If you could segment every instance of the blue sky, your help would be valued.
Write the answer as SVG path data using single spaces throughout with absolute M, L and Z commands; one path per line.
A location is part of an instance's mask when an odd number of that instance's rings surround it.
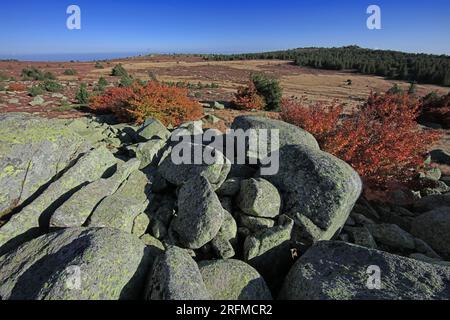
M 0 12 L 0 55 L 23 54 L 128 52 L 250 52 L 310 46 L 339 46 L 353 44 L 371 48 L 392 49 L 413 52 L 425 52 L 450 55 L 450 0 L 424 0 L 373 0 L 369 1 L 357 0 L 273 0 L 224 1 L 216 0 L 148 0 L 142 1 L 94 0 L 50 1 L 46 0 L 22 1 L 1 0 Z M 66 8 L 72 4 L 79 5 L 82 11 L 82 30 L 69 31 L 66 27 Z M 382 30 L 368 30 L 366 26 L 366 8 L 372 4 L 380 5 L 382 12 Z

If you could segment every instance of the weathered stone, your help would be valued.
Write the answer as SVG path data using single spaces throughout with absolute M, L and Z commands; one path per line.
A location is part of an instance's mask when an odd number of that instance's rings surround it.
M 4 252 L 38 235 L 40 231 L 39 226 L 44 229 L 48 228 L 51 214 L 71 196 L 83 186 L 102 177 L 117 161 L 107 149 L 102 147 L 102 148 L 92 150 L 83 156 L 56 181 L 54 182 L 33 201 L 10 219 L 0 230 L 0 243 L 1 251 Z
M 221 205 L 220 201 L 206 178 L 202 176 L 197 176 L 188 181 L 180 188 L 178 196 L 178 212 L 176 217 L 171 222 L 170 228 L 176 235 L 181 245 L 186 248 L 193 249 L 199 249 L 213 239 L 218 233 L 222 225 L 224 217 L 223 209 Z
M 271 300 L 272 296 L 264 280 L 254 268 L 244 262 L 237 260 L 230 259 L 227 260 L 203 261 L 199 263 L 200 270 L 202 277 L 207 289 L 214 300 Z
M 148 227 L 150 222 L 150 219 L 146 213 L 140 213 L 134 220 L 132 229 L 131 233 L 139 237 L 143 236 L 147 230 Z
M 423 240 L 433 248 L 438 254 L 447 259 L 450 259 L 450 207 L 442 207 L 426 213 L 414 219 L 411 230 L 411 233 L 415 236 Z
M 402 229 L 398 226 L 394 224 L 370 224 L 366 226 L 378 244 L 382 244 L 394 249 L 405 250 L 415 250 L 415 244 L 414 237 L 407 232 Z
M 129 176 L 133 172 L 139 169 L 140 162 L 137 160 L 130 160 L 130 161 L 119 166 L 115 174 L 109 178 L 97 180 L 78 191 L 69 199 L 65 202 L 55 211 L 50 220 L 50 227 L 64 228 L 75 227 L 81 227 L 87 220 L 94 210 L 97 205 L 105 198 L 116 192 L 120 186 Z
M 42 236 L 27 243 L 0 258 L 0 296 L 2 300 L 100 300 L 139 299 L 142 291 L 147 270 L 151 265 L 152 259 L 143 243 L 134 236 L 110 229 L 90 229 L 77 228 L 67 229 Z
M 55 176 L 71 164 L 79 155 L 87 150 L 87 144 L 81 136 L 66 127 L 65 122 L 58 120 L 50 120 L 22 113 L 9 113 L 0 115 L 0 217 L 11 209 L 22 204 L 34 194 L 43 186 L 50 182 Z
M 373 249 L 377 249 L 377 245 L 372 235 L 366 227 L 347 227 L 343 230 L 349 234 L 353 244 Z
M 235 256 L 235 251 L 233 245 L 237 244 L 236 243 L 237 231 L 237 224 L 234 218 L 230 213 L 223 209 L 224 217 L 223 223 L 218 233 L 215 238 L 211 242 L 212 248 L 218 257 L 223 259 L 227 259 L 231 258 Z
M 207 178 L 214 190 L 218 190 L 226 179 L 230 170 L 231 164 L 229 160 L 219 151 L 211 147 L 186 143 L 180 143 L 172 149 L 171 156 L 169 156 L 162 162 L 158 168 L 158 171 L 164 179 L 175 185 L 180 186 L 190 179 L 199 175 L 203 175 Z M 202 154 L 208 154 L 215 155 L 216 161 L 212 164 L 208 164 L 204 162 L 201 164 L 194 164 L 194 151 L 196 150 Z M 172 158 L 179 157 L 181 152 L 183 155 L 183 159 L 188 160 L 184 163 L 193 163 L 191 164 L 178 164 L 174 163 Z
M 261 231 L 246 238 L 244 245 L 244 259 L 260 273 L 268 283 L 270 288 L 275 292 L 278 290 L 285 276 L 288 272 L 293 262 L 290 249 L 290 242 L 292 230 L 294 224 L 293 220 L 286 216 L 280 216 L 278 225 L 272 228 Z
M 176 247 L 170 246 L 164 253 L 157 257 L 152 269 L 148 282 L 146 290 L 146 296 L 147 300 L 209 300 L 210 296 L 201 276 L 197 263 L 191 257 L 187 251 Z
M 159 254 L 163 253 L 165 250 L 165 248 L 161 241 L 153 237 L 149 234 L 145 234 L 140 238 L 146 246 L 151 247 L 151 249 L 158 253 Z
M 277 120 L 262 117 L 252 116 L 239 116 L 233 121 L 231 128 L 235 130 L 240 129 L 246 131 L 250 129 L 258 131 L 262 130 L 279 130 L 279 149 L 287 145 L 303 145 L 319 151 L 319 146 L 315 138 L 311 134 L 296 126 Z M 275 146 L 272 146 L 272 136 L 268 133 L 267 141 L 267 150 L 276 150 Z M 250 158 L 260 159 L 259 155 L 252 154 L 247 145 L 246 149 Z
M 396 300 L 400 299 L 411 300 L 441 299 L 447 300 L 450 294 L 450 268 L 433 265 L 395 255 L 342 242 L 323 241 L 316 244 L 305 253 L 294 265 L 285 280 L 283 288 L 278 298 L 284 300 L 385 300 Z M 368 284 L 373 273 L 368 267 L 379 266 L 382 278 L 380 290 L 370 288 Z
M 167 129 L 159 120 L 150 118 L 145 121 L 145 123 L 138 130 L 137 132 L 138 136 L 145 140 L 151 140 L 155 138 L 160 138 L 158 139 L 166 140 L 170 137 L 170 133 Z
M 362 190 L 362 183 L 360 177 L 348 164 L 333 156 L 319 150 L 297 145 L 291 145 L 281 148 L 280 153 L 280 168 L 278 174 L 264 177 L 275 185 L 282 194 L 284 202 L 284 212 L 295 220 L 294 234 L 295 240 L 302 241 L 310 244 L 320 240 L 330 240 L 345 223 Z
M 243 213 L 239 214 L 240 221 L 240 225 L 247 228 L 252 232 L 256 232 L 260 231 L 264 229 L 271 228 L 274 226 L 275 222 L 273 219 L 249 216 Z
M 213 101 L 215 102 L 211 102 L 210 107 L 217 110 L 221 110 L 225 109 L 225 105 L 217 101 Z
M 239 193 L 242 179 L 238 178 L 230 178 L 226 180 L 225 181 L 222 185 L 216 192 L 219 196 L 226 196 L 233 197 Z
M 450 194 L 445 194 L 447 195 L 433 195 L 422 198 L 418 200 L 414 203 L 414 208 L 417 212 L 421 212 L 422 213 L 430 211 L 443 207 L 450 207 Z
M 136 217 L 145 210 L 148 204 L 148 198 L 150 187 L 148 179 L 141 171 L 134 171 L 116 192 L 102 201 L 93 212 L 87 224 L 90 227 L 103 227 L 116 228 L 126 232 L 132 233 L 133 225 Z
M 256 179 L 242 180 L 239 195 L 237 199 L 237 204 L 242 211 L 248 215 L 266 218 L 274 218 L 280 214 L 281 198 L 277 189 L 271 183 L 264 179 L 260 178 Z
M 33 106 L 38 106 L 43 105 L 45 101 L 42 96 L 36 96 L 29 104 L 29 105 L 35 107 Z
M 442 150 L 434 150 L 429 154 L 431 154 L 431 158 L 432 162 L 445 165 L 450 165 L 450 155 L 449 153 Z
M 144 143 L 140 143 L 135 145 L 130 146 L 127 148 L 132 154 L 134 156 L 141 161 L 140 169 L 144 169 L 146 167 L 150 165 L 157 165 L 159 161 L 161 155 L 161 151 L 165 144 L 164 140 L 158 139 L 153 139 Z

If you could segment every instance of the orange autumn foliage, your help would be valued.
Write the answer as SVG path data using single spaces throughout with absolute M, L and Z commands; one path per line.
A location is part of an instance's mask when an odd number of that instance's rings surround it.
M 26 91 L 26 86 L 20 83 L 13 83 L 9 85 L 8 91 L 13 92 L 17 92 Z
M 240 87 L 235 95 L 233 102 L 237 109 L 250 111 L 253 110 L 262 110 L 265 106 L 265 102 L 264 98 L 259 95 L 255 86 L 253 82 L 249 82 L 249 84 L 245 87 Z
M 327 138 L 330 133 L 335 130 L 340 116 L 342 115 L 344 107 L 336 101 L 334 101 L 328 105 L 321 103 L 309 103 L 306 98 L 301 98 L 300 100 L 284 99 L 282 100 L 281 117 L 284 121 L 294 124 L 301 127 L 314 135 L 319 142 L 320 143 Z
M 427 152 L 440 137 L 439 133 L 433 130 L 421 130 L 416 122 L 421 106 L 420 102 L 414 97 L 407 95 L 383 95 L 371 94 L 365 104 L 356 109 L 349 115 L 344 116 L 341 121 L 336 114 L 339 109 L 335 104 L 329 105 L 321 103 L 314 105 L 314 109 L 291 101 L 283 104 L 282 118 L 286 120 L 318 135 L 322 149 L 349 163 L 361 176 L 365 184 L 366 191 L 379 190 L 385 190 L 392 186 L 400 184 L 405 185 L 409 184 L 423 166 Z M 316 123 L 325 120 L 322 126 Z
M 93 97 L 90 104 L 90 108 L 95 111 L 115 114 L 119 121 L 140 123 L 144 122 L 147 117 L 156 118 L 166 125 L 172 124 L 176 126 L 184 122 L 201 119 L 203 111 L 199 103 L 189 98 L 187 89 L 167 86 L 152 80 L 143 86 L 135 82 L 129 89 L 124 87 L 107 89 L 102 95 Z

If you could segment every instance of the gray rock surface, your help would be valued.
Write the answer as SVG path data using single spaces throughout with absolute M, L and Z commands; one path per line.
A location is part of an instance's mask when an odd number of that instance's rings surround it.
M 294 219 L 295 223 L 294 232 L 295 239 L 311 243 L 321 240 L 330 240 L 340 228 L 345 224 L 354 205 L 362 192 L 362 183 L 360 177 L 348 164 L 333 156 L 322 151 L 298 145 L 291 145 L 281 148 L 280 153 L 280 168 L 278 174 L 264 177 L 278 188 L 284 201 L 284 212 Z
M 98 204 L 105 198 L 116 192 L 121 185 L 129 176 L 133 172 L 139 169 L 140 163 L 137 159 L 132 159 L 129 162 L 119 165 L 117 170 L 110 178 L 102 179 L 93 182 L 74 194 L 74 195 L 60 206 L 53 214 L 50 220 L 50 227 L 64 228 L 77 227 L 81 227 L 90 216 Z
M 134 171 L 116 192 L 102 201 L 93 212 L 87 224 L 90 227 L 103 227 L 116 228 L 131 233 L 133 228 L 135 218 L 146 209 L 149 202 L 148 197 L 150 190 L 150 185 L 147 176 L 140 171 Z
M 63 121 L 43 119 L 29 114 L 17 113 L 0 114 L 0 217 L 5 214 L 11 209 L 21 204 L 54 178 L 59 173 L 76 160 L 79 155 L 87 150 L 88 145 L 82 137 L 68 128 Z
M 417 237 L 423 240 L 428 244 L 439 254 L 446 259 L 450 259 L 450 207 L 442 207 L 426 213 L 414 219 L 412 226 L 411 233 Z
M 149 118 L 145 122 L 138 130 L 137 132 L 138 136 L 144 140 L 150 140 L 156 138 L 163 139 L 161 140 L 166 140 L 170 137 L 170 133 L 164 125 L 159 121 L 158 120 Z
M 366 226 L 374 238 L 377 243 L 385 245 L 394 249 L 405 250 L 414 250 L 415 246 L 415 241 L 413 236 L 396 225 L 394 224 L 370 224 Z
M 254 268 L 244 262 L 237 260 L 230 259 L 227 260 L 203 261 L 199 263 L 200 270 L 202 277 L 207 289 L 214 300 L 271 300 L 272 296 L 264 280 Z
M 266 180 L 261 178 L 244 180 L 242 180 L 241 185 L 240 192 L 237 198 L 237 204 L 242 211 L 248 215 L 253 216 L 267 218 L 274 218 L 280 214 L 281 202 L 281 198 L 277 189 L 271 183 Z
M 317 300 L 321 299 L 326 300 L 419 300 L 438 299 L 447 300 L 450 294 L 450 268 L 426 263 L 395 255 L 342 242 L 323 241 L 316 244 L 311 248 L 295 263 L 285 280 L 279 299 L 295 300 L 308 299 Z M 369 289 L 368 284 L 376 284 L 369 278 L 375 274 L 368 268 L 372 266 L 379 266 L 381 274 L 381 289 Z
M 93 229 L 73 228 L 48 234 L 26 243 L 17 249 L 0 258 L 0 297 L 4 300 L 104 300 L 131 299 L 140 299 L 147 270 L 151 266 L 152 258 L 148 253 L 145 245 L 136 237 L 116 230 L 106 229 Z
M 241 129 L 245 131 L 249 129 L 260 130 L 260 129 L 267 130 L 272 130 L 274 129 L 279 130 L 279 148 L 288 145 L 302 145 L 310 147 L 315 150 L 319 150 L 319 146 L 315 138 L 309 133 L 298 127 L 282 121 L 256 116 L 239 116 L 232 122 L 231 129 Z M 269 135 L 267 142 L 268 150 L 275 149 L 272 145 L 272 137 Z M 249 152 L 249 157 L 254 158 L 260 158 L 254 155 Z M 248 151 L 248 145 L 246 149 Z
M 12 216 L 6 224 L 0 228 L 0 243 L 1 251 L 8 250 L 38 235 L 40 231 L 39 228 L 43 229 L 48 228 L 51 214 L 74 193 L 83 186 L 100 178 L 112 167 L 118 162 L 106 148 L 102 147 L 88 152 L 82 157 L 57 180 L 51 184 L 32 202 L 26 206 L 18 213 Z
M 216 237 L 224 221 L 224 211 L 218 198 L 207 179 L 202 176 L 197 176 L 188 181 L 180 189 L 178 195 L 178 213 L 171 223 L 170 228 L 176 235 L 180 244 L 185 248 L 194 249 L 199 249 Z
M 209 300 L 211 297 L 204 283 L 197 264 L 191 257 L 187 251 L 180 248 L 171 246 L 162 254 L 157 257 L 154 263 L 146 288 L 146 296 L 147 300 Z
M 203 175 L 207 178 L 214 190 L 219 189 L 227 177 L 231 167 L 230 161 L 219 151 L 210 147 L 181 142 L 181 143 L 172 149 L 171 154 L 161 164 L 158 168 L 158 171 L 164 179 L 177 186 L 180 186 L 190 179 L 199 175 Z M 212 155 L 216 155 L 216 161 L 211 164 L 200 160 L 200 164 L 194 164 L 193 154 L 195 149 L 200 150 L 200 155 L 207 153 Z M 186 153 L 188 154 L 184 162 L 185 163 L 178 163 L 173 161 L 173 158 Z

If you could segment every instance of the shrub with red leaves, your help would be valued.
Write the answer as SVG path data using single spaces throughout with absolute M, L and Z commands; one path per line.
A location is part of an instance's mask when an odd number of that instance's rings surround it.
M 265 101 L 263 97 L 259 95 L 255 86 L 253 82 L 249 82 L 247 86 L 239 88 L 237 93 L 235 95 L 233 102 L 237 109 L 250 111 L 253 110 L 262 110 L 265 106 Z
M 187 89 L 167 86 L 152 80 L 143 86 L 135 82 L 131 87 L 109 88 L 102 95 L 91 98 L 90 108 L 95 111 L 100 112 L 114 113 L 120 121 L 142 123 L 148 117 L 156 118 L 166 125 L 171 124 L 175 126 L 187 121 L 197 120 L 202 117 L 203 111 L 199 103 L 189 98 Z
M 8 91 L 13 92 L 17 92 L 26 91 L 27 89 L 28 88 L 24 85 L 20 83 L 13 83 L 9 85 Z
M 406 95 L 383 95 L 371 94 L 365 104 L 340 120 L 338 115 L 342 111 L 341 106 L 334 103 L 329 105 L 322 102 L 309 107 L 291 101 L 283 103 L 282 116 L 284 120 L 300 126 L 318 136 L 322 149 L 342 159 L 351 165 L 361 176 L 365 184 L 366 191 L 377 190 L 386 190 L 391 186 L 400 184 L 405 185 L 409 184 L 423 166 L 427 152 L 440 137 L 439 133 L 433 130 L 421 130 L 416 122 L 421 106 L 420 102 L 412 96 Z
M 339 119 L 343 112 L 344 106 L 335 101 L 329 104 L 319 103 L 321 102 L 313 103 L 308 102 L 306 98 L 301 98 L 300 100 L 286 99 L 282 99 L 281 118 L 285 121 L 296 125 L 306 130 L 315 136 L 317 140 L 321 143 L 336 129 Z

